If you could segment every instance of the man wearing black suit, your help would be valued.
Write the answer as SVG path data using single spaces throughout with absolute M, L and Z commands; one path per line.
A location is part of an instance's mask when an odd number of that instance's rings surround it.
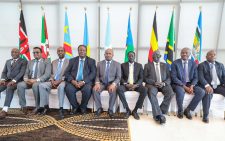
M 202 62 L 198 67 L 199 80 L 199 84 L 204 90 L 205 88 L 205 95 L 202 100 L 203 104 L 203 122 L 208 123 L 209 121 L 208 117 L 209 111 L 212 95 L 214 93 L 223 95 L 225 98 L 225 73 L 224 66 L 223 64 L 216 61 L 216 52 L 213 50 L 212 50 L 208 52 L 206 56 L 207 61 Z
M 18 49 L 17 48 L 13 48 L 11 51 L 11 53 L 12 59 L 7 60 L 4 67 L 1 77 L 0 84 L 0 93 L 5 90 L 6 90 L 6 96 L 4 106 L 1 113 L 0 114 L 0 119 L 6 118 L 8 109 L 9 108 L 13 97 L 14 91 L 17 87 L 17 83 L 23 80 L 23 76 L 25 72 L 27 63 L 27 61 L 21 58 L 19 58 L 20 53 Z
M 171 73 L 172 85 L 176 94 L 176 99 L 178 107 L 178 113 L 177 117 L 181 119 L 185 115 L 188 119 L 192 119 L 192 117 L 190 111 L 194 111 L 198 104 L 202 99 L 204 96 L 204 90 L 197 86 L 196 85 L 198 81 L 198 77 L 197 66 L 195 62 L 193 60 L 189 59 L 190 53 L 191 55 L 191 50 L 188 48 L 183 48 L 181 51 L 181 59 L 178 59 L 173 62 L 171 68 Z M 183 113 L 183 102 L 185 94 L 185 92 L 188 94 L 193 95 L 195 95 L 194 96 L 190 103 L 184 111 Z
M 72 109 L 71 114 L 77 114 L 79 107 L 82 114 L 86 114 L 87 111 L 86 110 L 88 102 L 91 96 L 92 90 L 92 86 L 94 82 L 96 74 L 96 64 L 95 60 L 86 56 L 87 48 L 85 45 L 79 45 L 78 48 L 78 54 L 80 55 L 74 58 L 70 59 L 69 64 L 65 73 L 66 86 L 65 89 L 66 94 L 69 100 L 71 105 L 72 105 Z M 76 92 L 80 90 L 82 93 L 82 100 L 80 105 L 78 104 L 76 96 Z
M 117 89 L 117 92 L 123 105 L 126 110 L 125 118 L 128 118 L 131 114 L 130 108 L 129 107 L 127 103 L 125 95 L 124 96 L 125 91 L 136 91 L 140 93 L 140 94 L 135 107 L 132 112 L 133 117 L 138 120 L 140 119 L 139 115 L 137 113 L 138 108 L 140 108 L 141 110 L 145 98 L 147 93 L 147 89 L 142 85 L 143 79 L 143 68 L 141 64 L 136 62 L 134 62 L 135 57 L 135 53 L 132 51 L 131 50 L 128 54 L 129 62 L 128 62 L 121 64 L 121 80 L 120 85 Z
M 145 63 L 144 72 L 144 80 L 148 89 L 148 96 L 150 100 L 152 106 L 153 118 L 158 122 L 163 125 L 166 121 L 166 119 L 164 115 L 162 114 L 166 114 L 168 111 L 171 100 L 174 95 L 174 93 L 170 84 L 171 80 L 170 79 L 170 74 L 166 64 L 161 62 L 160 61 L 161 56 L 159 50 L 158 50 L 153 53 L 153 61 L 152 63 L 150 62 L 146 64 Z M 164 97 L 163 101 L 159 107 L 159 104 L 157 98 L 157 94 L 160 90 L 164 96 Z

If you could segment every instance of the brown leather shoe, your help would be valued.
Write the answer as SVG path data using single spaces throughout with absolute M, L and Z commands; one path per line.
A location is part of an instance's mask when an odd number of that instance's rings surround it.
M 3 111 L 0 113 L 0 119 L 4 119 L 7 115 L 7 112 Z
M 24 114 L 27 115 L 28 111 L 27 107 L 22 107 L 21 109 Z

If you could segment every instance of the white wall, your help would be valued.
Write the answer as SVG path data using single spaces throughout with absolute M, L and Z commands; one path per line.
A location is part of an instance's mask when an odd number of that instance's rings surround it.
M 113 45 L 115 54 L 114 59 L 122 63 L 124 59 L 124 55 L 126 42 L 127 26 L 129 11 L 130 7 L 132 7 L 131 16 L 131 29 L 132 29 L 134 45 L 137 52 L 137 61 L 143 64 L 147 62 L 148 53 L 154 13 L 157 5 L 158 6 L 157 13 L 158 43 L 162 54 L 164 53 L 170 20 L 173 8 L 175 6 L 175 23 L 177 38 L 177 58 L 179 58 L 179 53 L 181 48 L 186 47 L 192 48 L 195 30 L 196 29 L 199 12 L 199 6 L 202 6 L 203 20 L 203 51 L 202 60 L 204 60 L 206 52 L 211 49 L 217 49 L 218 55 L 218 60 L 225 63 L 225 59 L 224 55 L 225 51 L 225 40 L 223 39 L 225 35 L 225 6 L 223 0 L 206 0 L 208 1 L 200 0 L 197 2 L 194 0 L 171 0 L 122 0 L 124 1 L 116 0 L 87 0 L 47 0 L 43 1 L 33 0 L 23 0 L 23 8 L 31 52 L 34 46 L 40 46 L 41 34 L 41 19 L 42 13 L 41 6 L 42 4 L 45 10 L 49 36 L 50 52 L 53 59 L 57 59 L 56 48 L 63 45 L 63 30 L 64 22 L 65 6 L 68 7 L 67 11 L 68 13 L 72 45 L 73 49 L 73 55 L 77 56 L 77 46 L 83 42 L 84 18 L 84 7 L 87 8 L 89 34 L 89 40 L 91 48 L 91 57 L 95 58 L 98 61 L 104 59 L 104 50 L 107 14 L 107 8 L 109 7 L 111 21 L 112 47 Z M 10 50 L 14 47 L 18 47 L 18 40 L 19 4 L 17 0 L 2 0 L 0 3 L 0 59 L 0 71 L 2 70 L 6 59 L 10 59 Z

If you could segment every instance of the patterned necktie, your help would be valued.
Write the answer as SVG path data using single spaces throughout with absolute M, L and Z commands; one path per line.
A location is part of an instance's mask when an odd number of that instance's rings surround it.
M 183 76 L 184 74 L 183 79 L 183 84 L 185 84 L 186 86 L 188 72 L 187 71 L 187 61 L 184 61 L 183 66 Z
M 79 81 L 83 80 L 83 61 L 84 63 L 83 59 L 80 59 L 79 70 L 78 69 L 77 81 Z
M 212 79 L 212 82 L 211 83 L 214 89 L 218 88 L 217 87 L 217 79 L 218 79 L 216 70 L 215 65 L 214 63 L 210 63 L 210 71 Z
M 157 82 L 161 82 L 161 80 L 159 68 L 159 63 L 156 63 L 156 74 Z
M 62 60 L 59 60 L 59 61 L 56 74 L 55 76 L 55 80 L 60 80 L 60 76 L 62 68 Z
M 105 71 L 105 84 L 108 84 L 109 82 L 109 74 L 110 62 L 108 60 L 107 63 Z
M 34 79 L 37 79 L 38 69 L 38 65 L 39 61 L 37 60 L 36 59 L 36 64 L 34 72 Z
M 16 64 L 16 59 L 13 59 L 11 66 L 12 67 L 14 67 Z
M 132 64 L 129 64 L 130 68 L 129 66 L 129 77 L 128 81 L 129 79 L 128 83 L 133 85 L 134 82 L 133 77 L 134 69 Z

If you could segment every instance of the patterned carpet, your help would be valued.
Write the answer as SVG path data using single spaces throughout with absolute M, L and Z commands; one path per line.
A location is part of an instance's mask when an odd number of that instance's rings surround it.
M 72 116 L 68 115 L 62 120 L 58 120 L 57 110 L 52 110 L 49 115 L 43 116 L 36 116 L 38 115 L 33 116 L 23 115 L 19 109 L 12 109 L 9 111 L 9 115 L 6 119 L 0 120 L 0 141 L 41 141 L 39 140 L 46 141 L 64 141 L 68 140 L 75 141 L 80 141 L 109 140 L 107 141 L 114 140 L 119 140 L 123 141 L 130 140 L 128 133 L 127 119 L 126 121 L 121 114 L 117 114 L 115 118 L 111 119 L 108 117 L 107 113 L 103 113 L 100 117 L 96 118 L 93 113 L 91 113 L 81 116 L 83 115 Z

